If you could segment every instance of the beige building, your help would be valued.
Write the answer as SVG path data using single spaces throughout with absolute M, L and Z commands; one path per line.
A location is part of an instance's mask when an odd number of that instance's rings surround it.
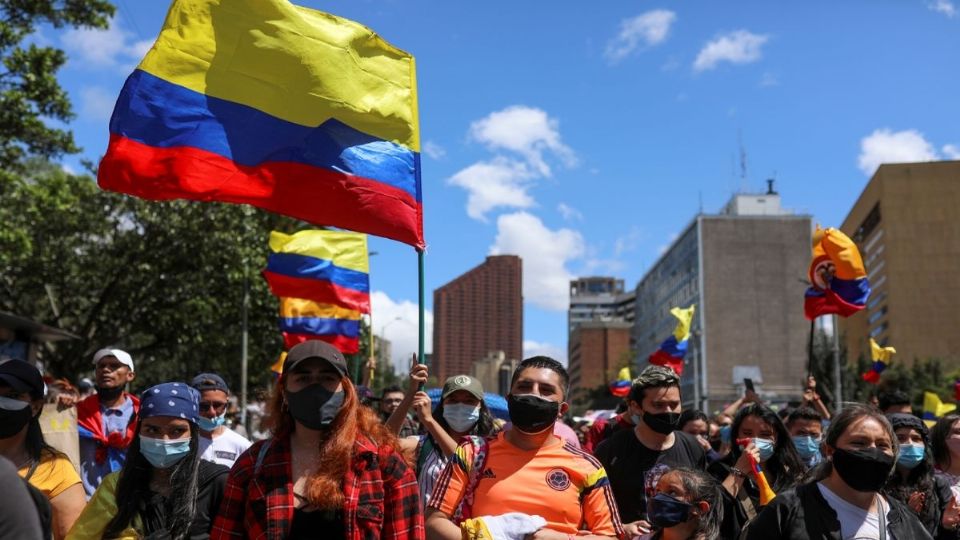
M 518 359 L 508 359 L 504 351 L 491 351 L 484 358 L 473 363 L 472 370 L 472 376 L 480 382 L 486 392 L 495 393 L 505 397 L 509 392 L 511 376 L 519 363 Z
M 848 214 L 841 229 L 857 242 L 863 257 L 872 290 L 865 309 L 841 322 L 841 332 L 848 350 L 848 358 L 854 361 L 861 355 L 869 356 L 869 338 L 873 337 L 878 343 L 895 347 L 897 351 L 894 361 L 912 362 L 916 359 L 939 358 L 951 363 L 951 369 L 960 361 L 960 197 L 960 161 L 886 164 L 880 166 Z
M 569 353 L 568 370 L 570 377 L 570 395 L 575 396 L 579 390 L 588 391 L 605 384 L 615 379 L 620 368 L 631 363 L 632 357 L 630 346 L 632 323 L 621 320 L 592 320 L 579 323 L 569 336 Z M 632 369 L 632 374 L 636 375 L 636 370 Z

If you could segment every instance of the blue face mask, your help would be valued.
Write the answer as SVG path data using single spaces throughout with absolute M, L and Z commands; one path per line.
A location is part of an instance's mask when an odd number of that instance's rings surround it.
M 766 439 L 754 438 L 753 443 L 759 451 L 760 457 L 760 461 L 764 462 L 774 455 L 774 441 Z
M 916 445 L 908 444 L 900 446 L 900 453 L 898 459 L 898 464 L 908 469 L 912 469 L 919 465 L 925 458 L 925 447 L 922 445 Z
M 793 442 L 800 457 L 805 460 L 809 460 L 810 459 L 819 453 L 819 440 L 815 439 L 812 436 L 807 435 L 803 436 L 796 436 L 792 437 Z
M 719 432 L 721 441 L 723 443 L 729 444 L 731 440 L 731 425 L 725 425 L 721 427 Z
M 198 417 L 198 425 L 201 430 L 211 432 L 224 425 L 226 421 L 225 414 L 214 417 L 211 419 L 202 416 Z
M 451 429 L 459 433 L 465 433 L 471 430 L 478 421 L 480 416 L 480 405 L 473 406 L 466 404 L 453 403 L 448 405 L 444 404 L 443 417 L 447 422 Z
M 140 436 L 140 452 L 154 467 L 162 469 L 168 468 L 176 463 L 186 456 L 190 451 L 191 438 L 172 440 L 157 439 Z

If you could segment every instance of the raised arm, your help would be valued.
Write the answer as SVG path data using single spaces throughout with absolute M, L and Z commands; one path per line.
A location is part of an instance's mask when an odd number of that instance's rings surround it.
M 413 403 L 415 395 L 419 390 L 421 384 L 425 384 L 428 378 L 428 369 L 426 365 L 417 363 L 417 358 L 415 353 L 412 359 L 412 364 L 408 378 L 408 386 L 403 400 L 395 411 L 391 414 L 386 423 L 386 427 L 392 432 L 398 435 L 403 427 L 403 423 Z

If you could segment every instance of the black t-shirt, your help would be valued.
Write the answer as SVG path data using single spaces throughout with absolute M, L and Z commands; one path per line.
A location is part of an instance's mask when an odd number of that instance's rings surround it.
M 633 429 L 624 429 L 617 432 L 598 446 L 595 455 L 604 467 L 610 482 L 622 521 L 627 523 L 646 518 L 647 497 L 652 495 L 661 476 L 670 469 L 679 467 L 706 470 L 706 453 L 693 436 L 679 431 L 674 432 L 675 442 L 673 446 L 663 451 L 649 449 L 639 441 Z

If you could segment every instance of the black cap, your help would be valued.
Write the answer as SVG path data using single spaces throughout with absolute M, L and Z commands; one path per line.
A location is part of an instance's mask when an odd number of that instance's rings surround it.
M 347 363 L 342 353 L 333 346 L 325 342 L 318 340 L 309 340 L 296 345 L 289 350 L 283 365 L 283 372 L 286 373 L 302 361 L 311 358 L 319 358 L 328 361 L 343 377 L 347 377 Z
M 219 390 L 224 392 L 229 395 L 230 391 L 225 382 L 219 375 L 212 373 L 201 373 L 194 377 L 190 385 L 197 390 L 201 392 L 207 390 Z
M 43 398 L 45 386 L 41 374 L 37 368 L 25 361 L 14 359 L 0 364 L 0 380 L 8 386 L 21 393 L 29 393 L 34 400 Z

